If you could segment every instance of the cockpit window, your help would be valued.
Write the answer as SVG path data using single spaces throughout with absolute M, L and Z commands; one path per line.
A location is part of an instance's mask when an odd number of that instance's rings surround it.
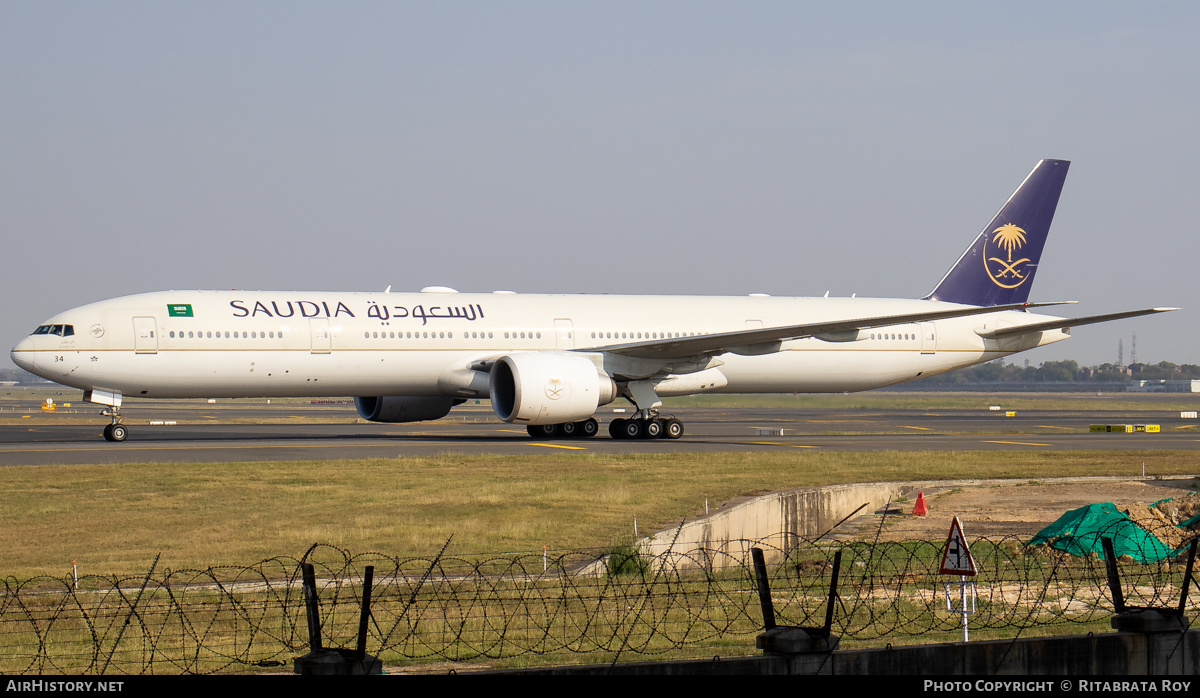
M 63 337 L 74 336 L 74 330 L 73 325 L 41 325 L 31 334 L 36 335 L 55 335 Z

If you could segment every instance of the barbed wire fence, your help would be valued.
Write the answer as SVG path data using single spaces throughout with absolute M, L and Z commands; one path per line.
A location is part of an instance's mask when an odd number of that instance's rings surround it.
M 842 553 L 833 629 L 844 645 L 954 638 L 961 616 L 948 610 L 939 572 L 943 542 L 832 542 L 779 536 L 757 541 L 735 540 L 717 546 L 651 555 L 634 545 L 599 551 L 471 556 L 396 557 L 377 553 L 354 553 L 329 545 L 315 545 L 299 558 L 275 557 L 253 565 L 159 572 L 157 559 L 146 574 L 125 577 L 6 579 L 0 604 L 0 673 L 165 674 L 290 670 L 291 659 L 308 651 L 301 564 L 314 565 L 325 647 L 350 647 L 357 636 L 364 569 L 375 567 L 367 648 L 389 666 L 435 662 L 487 662 L 516 659 L 546 663 L 711 656 L 722 653 L 749 654 L 763 625 L 750 550 L 765 550 L 772 599 L 780 625 L 819 626 L 824 622 L 833 558 Z M 969 621 L 973 632 L 992 630 L 1009 638 L 1034 628 L 1104 622 L 1114 613 L 1102 556 L 1071 555 L 1049 546 L 1027 546 L 1016 538 L 975 539 L 977 609 Z M 1127 557 L 1120 560 L 1124 600 L 1130 605 L 1173 606 L 1185 582 L 1182 556 L 1140 564 Z M 1187 609 L 1200 607 L 1200 593 L 1189 598 Z

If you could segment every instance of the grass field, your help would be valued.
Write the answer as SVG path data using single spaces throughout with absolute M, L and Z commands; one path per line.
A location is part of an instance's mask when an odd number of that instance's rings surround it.
M 1198 468 L 1195 454 L 1173 451 L 1126 453 L 1103 451 L 1041 452 L 986 451 L 982 452 L 734 453 L 631 455 L 460 456 L 312 462 L 55 466 L 5 469 L 6 485 L 0 493 L 0 522 L 6 541 L 2 575 L 22 579 L 37 575 L 63 576 L 77 560 L 82 574 L 131 574 L 145 571 L 156 553 L 163 552 L 162 565 L 173 569 L 202 568 L 223 564 L 249 564 L 278 555 L 300 556 L 313 542 L 329 543 L 356 552 L 376 551 L 399 556 L 434 554 L 453 533 L 452 554 L 598 547 L 631 540 L 635 516 L 642 534 L 702 513 L 706 496 L 714 507 L 735 497 L 796 487 L 855 482 L 959 478 L 1036 478 L 1078 475 L 1138 475 L 1142 459 L 1152 462 L 1154 474 L 1194 474 Z

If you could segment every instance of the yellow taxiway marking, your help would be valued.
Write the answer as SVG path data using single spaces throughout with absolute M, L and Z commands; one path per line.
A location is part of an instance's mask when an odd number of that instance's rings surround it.
M 901 424 L 902 428 L 906 428 L 918 430 L 932 431 L 933 429 L 932 428 L 928 428 L 916 426 L 912 426 L 902 425 Z
M 1015 445 L 1038 446 L 1051 446 L 1051 444 L 1039 443 L 1016 442 L 1010 441 L 986 440 L 981 443 L 989 443 L 1000 444 Z
M 1035 425 L 1039 428 L 1057 429 L 1068 430 L 1074 430 L 1075 427 L 1062 426 L 1050 425 Z
M 276 444 L 248 444 L 203 446 L 205 445 L 179 446 L 135 445 L 124 444 L 121 448 L 132 451 L 180 451 L 276 449 L 286 447 Z M 93 445 L 74 447 L 0 449 L 0 453 L 31 453 L 76 452 L 95 450 Z M 586 447 L 539 443 L 532 443 L 528 445 L 575 450 L 586 450 Z M 344 444 L 305 444 L 296 448 L 304 449 L 323 448 L 344 448 Z M 356 445 L 358 447 L 394 447 L 395 443 L 368 443 Z
M 109 450 L 149 451 L 228 450 L 275 449 L 288 448 L 277 444 L 247 444 L 204 446 L 200 445 L 183 446 L 132 445 L 125 443 Z M 76 447 L 5 449 L 0 449 L 1 453 L 83 452 L 96 450 L 94 445 L 81 445 Z M 345 444 L 305 444 L 294 448 L 306 449 L 315 448 L 344 448 Z M 356 447 L 394 446 L 394 443 L 356 444 Z
M 818 448 L 818 446 L 797 444 L 791 444 L 776 442 L 748 442 L 756 445 L 768 445 L 783 446 L 797 448 Z
M 509 433 L 513 433 L 526 434 L 529 433 L 525 430 L 504 429 L 500 429 L 498 431 Z

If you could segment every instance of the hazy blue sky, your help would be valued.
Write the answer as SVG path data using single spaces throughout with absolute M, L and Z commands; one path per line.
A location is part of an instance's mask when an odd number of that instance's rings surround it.
M 1184 306 L 1173 315 L 1077 329 L 1072 340 L 1026 354 L 1034 362 L 1070 357 L 1089 363 L 1116 360 L 1117 339 L 1137 333 L 1139 360 L 1200 363 L 1195 293 L 1200 241 L 1191 221 L 1200 178 L 1200 4 L 1175 3 L 438 2 L 0 3 L 0 294 L 0 344 L 6 349 L 55 312 L 101 298 L 172 288 L 411 290 L 435 283 L 470 291 L 568 292 L 916 296 L 926 295 L 1040 157 L 1073 160 L 1032 298 L 1083 301 L 1072 312 L 1090 314 L 1157 305 Z

